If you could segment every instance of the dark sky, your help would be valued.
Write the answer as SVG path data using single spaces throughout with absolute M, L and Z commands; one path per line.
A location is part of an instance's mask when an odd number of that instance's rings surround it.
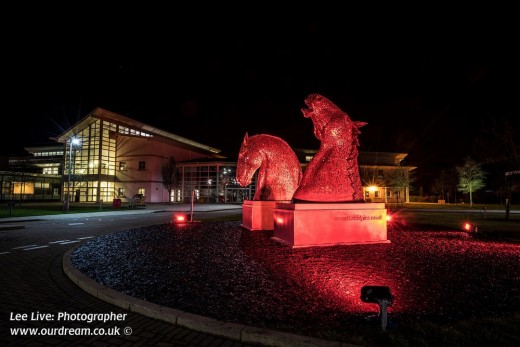
M 518 97 L 518 37 L 507 19 L 490 22 L 482 18 L 446 23 L 440 17 L 423 24 L 420 16 L 412 23 L 397 21 L 349 23 L 353 13 L 340 20 L 310 16 L 289 18 L 271 17 L 231 19 L 209 18 L 178 21 L 182 14 L 172 17 L 143 15 L 147 21 L 139 21 L 135 14 L 131 17 L 94 16 L 88 20 L 63 19 L 60 25 L 44 25 L 47 20 L 39 18 L 30 30 L 7 37 L 4 43 L 2 120 L 4 125 L 1 146 L 3 155 L 18 153 L 25 146 L 42 144 L 50 137 L 57 135 L 98 106 L 223 150 L 225 155 L 234 160 L 244 134 L 268 133 L 283 138 L 294 148 L 318 148 L 319 142 L 314 138 L 311 120 L 304 118 L 300 110 L 306 95 L 317 92 L 329 98 L 354 120 L 367 122 L 360 136 L 360 150 L 409 152 L 407 163 L 428 171 L 462 164 L 463 158 L 473 153 L 481 122 L 505 117 L 518 128 L 516 104 Z

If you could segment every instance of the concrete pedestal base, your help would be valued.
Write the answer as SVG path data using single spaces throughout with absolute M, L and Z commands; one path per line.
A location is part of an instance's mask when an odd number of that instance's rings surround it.
M 384 203 L 301 203 L 293 204 L 288 203 L 284 204 L 276 204 L 274 211 L 274 233 L 273 240 L 294 247 L 324 246 L 337 245 L 386 243 L 390 242 L 387 238 L 387 230 L 386 211 Z
M 249 230 L 274 230 L 273 214 L 276 203 L 284 204 L 284 201 L 251 201 L 245 200 L 242 206 L 242 226 Z M 285 202 L 289 204 L 289 201 Z

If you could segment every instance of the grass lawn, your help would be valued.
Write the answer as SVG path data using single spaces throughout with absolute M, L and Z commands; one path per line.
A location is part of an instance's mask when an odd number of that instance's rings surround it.
M 44 203 L 35 203 L 21 202 L 23 203 L 16 202 L 15 206 L 8 208 L 7 203 L 0 205 L 0 218 L 17 217 L 39 216 L 63 214 L 83 213 L 94 212 L 111 212 L 115 211 L 111 203 L 105 203 L 101 204 L 95 203 L 71 203 L 68 212 L 64 212 L 62 203 L 58 202 Z M 128 210 L 131 208 L 128 205 L 117 208 L 117 210 Z M 134 207 L 138 209 L 143 207 Z

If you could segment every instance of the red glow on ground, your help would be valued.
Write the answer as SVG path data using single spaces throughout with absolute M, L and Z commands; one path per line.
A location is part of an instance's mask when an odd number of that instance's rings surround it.
M 184 215 L 174 215 L 174 218 L 176 222 L 183 222 L 187 221 L 187 217 Z

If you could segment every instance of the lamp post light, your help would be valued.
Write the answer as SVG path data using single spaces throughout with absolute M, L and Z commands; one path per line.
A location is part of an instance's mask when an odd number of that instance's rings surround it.
M 70 191 L 72 163 L 72 151 L 73 145 L 77 145 L 80 143 L 80 139 L 76 137 L 72 137 L 69 141 L 70 142 L 69 151 L 68 175 L 67 195 L 65 203 L 65 211 L 69 211 L 70 205 Z

